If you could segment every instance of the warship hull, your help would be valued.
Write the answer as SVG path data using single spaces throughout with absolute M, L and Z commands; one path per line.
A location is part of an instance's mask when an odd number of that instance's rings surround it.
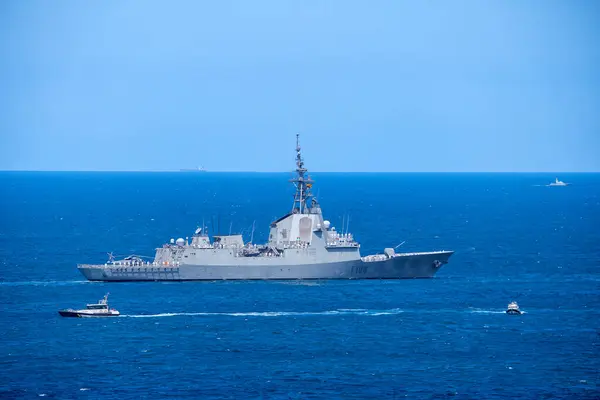
M 296 176 L 290 180 L 296 189 L 292 209 L 284 215 L 270 223 L 267 243 L 254 244 L 254 222 L 250 242 L 245 243 L 242 234 L 214 235 L 211 239 L 204 224 L 197 227 L 190 241 L 188 237 L 172 238 L 157 249 L 153 261 L 142 260 L 142 256 L 131 255 L 116 262 L 112 253 L 108 253 L 110 259 L 104 264 L 79 264 L 78 269 L 89 281 L 205 281 L 228 280 L 300 280 L 323 279 L 395 279 L 432 278 L 443 265 L 447 263 L 453 251 L 439 251 L 412 253 L 394 253 L 399 246 L 384 248 L 383 254 L 360 256 L 360 244 L 349 231 L 349 218 L 342 221 L 342 230 L 338 231 L 323 215 L 321 207 L 312 193 L 313 181 L 305 168 L 297 133 L 296 138 Z
M 452 251 L 397 254 L 392 258 L 378 261 L 349 260 L 340 262 L 287 265 L 272 259 L 271 265 L 257 265 L 236 264 L 224 265 L 203 265 L 183 264 L 176 266 L 150 265 L 134 266 L 96 265 L 85 264 L 77 266 L 79 270 L 89 281 L 172 281 L 261 280 L 366 279 L 397 279 L 432 278 L 442 266 L 447 263 Z

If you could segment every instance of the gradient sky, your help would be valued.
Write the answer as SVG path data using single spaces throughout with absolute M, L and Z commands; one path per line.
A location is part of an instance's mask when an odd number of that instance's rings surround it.
M 300 131 L 308 169 L 315 171 L 600 171 L 600 2 L 592 0 L 422 1 L 147 1 L 0 1 L 0 170 L 172 170 L 203 165 L 209 170 L 283 171 L 293 169 L 295 133 Z

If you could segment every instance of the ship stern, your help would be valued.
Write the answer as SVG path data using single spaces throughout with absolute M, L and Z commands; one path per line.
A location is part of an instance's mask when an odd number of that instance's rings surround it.
M 77 267 L 80 272 L 87 280 L 92 281 L 102 281 L 106 280 L 105 277 L 103 266 L 98 265 L 80 264 Z

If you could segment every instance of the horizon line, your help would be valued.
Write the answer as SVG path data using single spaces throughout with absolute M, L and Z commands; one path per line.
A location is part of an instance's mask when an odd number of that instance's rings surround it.
M 294 173 L 294 170 L 282 171 L 262 171 L 240 170 L 216 170 L 194 171 L 168 170 L 46 170 L 24 169 L 0 169 L 0 173 L 11 172 L 29 172 L 52 173 L 60 172 L 63 173 L 178 173 L 192 175 L 211 173 L 246 173 L 273 174 Z M 429 174 L 433 173 L 438 174 L 449 173 L 480 174 L 535 174 L 539 173 L 546 174 L 595 174 L 600 173 L 600 171 L 552 171 L 548 170 L 534 171 L 522 170 L 524 171 L 482 171 L 448 170 L 446 171 L 312 171 L 309 173 L 348 174 Z

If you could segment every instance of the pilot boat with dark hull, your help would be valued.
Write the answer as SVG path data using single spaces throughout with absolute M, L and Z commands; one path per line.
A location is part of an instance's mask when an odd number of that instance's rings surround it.
M 85 309 L 78 310 L 70 309 L 60 310 L 59 314 L 64 317 L 107 317 L 118 316 L 120 315 L 119 311 L 110 308 L 107 301 L 108 295 L 107 293 L 104 297 L 95 304 L 87 304 Z
M 376 279 L 431 278 L 449 259 L 453 251 L 440 251 L 405 253 L 396 253 L 394 248 L 385 248 L 382 254 L 361 257 L 360 246 L 351 233 L 337 231 L 328 220 L 324 219 L 320 205 L 312 193 L 313 182 L 305 168 L 297 136 L 296 157 L 296 176 L 291 181 L 296 189 L 292 208 L 290 212 L 271 223 L 268 242 L 261 245 L 244 242 L 242 235 L 220 235 L 208 237 L 205 227 L 199 227 L 190 240 L 181 238 L 171 240 L 157 249 L 153 261 L 145 261 L 139 257 L 130 257 L 116 261 L 112 256 L 106 264 L 81 264 L 77 267 L 87 279 L 93 281 L 175 281 L 198 280 L 261 280 L 318 279 Z

